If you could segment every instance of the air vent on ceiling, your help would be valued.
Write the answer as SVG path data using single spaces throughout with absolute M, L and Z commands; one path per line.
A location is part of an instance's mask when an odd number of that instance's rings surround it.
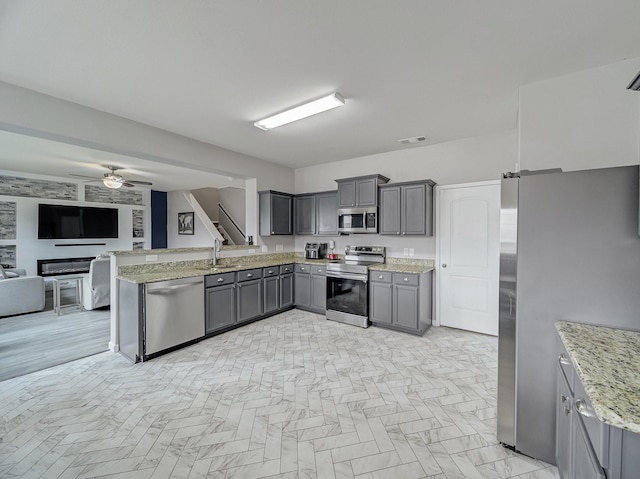
M 640 71 L 627 87 L 627 89 L 633 90 L 636 91 L 640 91 Z
M 426 136 L 416 136 L 418 137 L 413 137 L 404 139 L 396 140 L 400 143 L 404 145 L 414 144 L 428 141 Z

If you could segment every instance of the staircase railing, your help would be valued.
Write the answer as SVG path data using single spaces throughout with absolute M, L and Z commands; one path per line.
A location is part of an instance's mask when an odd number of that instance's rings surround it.
M 213 239 L 217 239 L 222 245 L 224 241 L 223 237 L 220 233 L 195 197 L 192 193 L 188 191 L 184 191 L 184 196 L 187 201 L 194 210 L 195 213 L 202 222 L 207 230 L 209 232 Z
M 234 244 L 241 245 L 245 243 L 246 234 L 223 205 L 224 204 L 219 203 L 218 205 L 219 213 L 218 217 L 220 225 L 222 226 L 229 236 Z

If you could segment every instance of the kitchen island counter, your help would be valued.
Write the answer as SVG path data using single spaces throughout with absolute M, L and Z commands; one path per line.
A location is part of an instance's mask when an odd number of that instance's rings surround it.
M 640 332 L 630 331 L 570 322 L 561 321 L 556 324 L 556 328 L 569 354 L 576 371 L 592 404 L 597 417 L 606 424 L 640 434 L 640 351 Z

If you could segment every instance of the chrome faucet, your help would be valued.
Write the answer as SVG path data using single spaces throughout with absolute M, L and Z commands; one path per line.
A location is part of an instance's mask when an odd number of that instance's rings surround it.
M 214 239 L 214 243 L 212 259 L 212 265 L 214 268 L 217 264 L 217 255 L 220 249 L 220 242 L 218 239 Z

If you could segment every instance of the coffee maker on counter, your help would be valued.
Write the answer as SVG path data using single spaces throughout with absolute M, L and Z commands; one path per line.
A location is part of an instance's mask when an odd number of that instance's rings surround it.
M 325 259 L 327 252 L 327 243 L 306 243 L 305 248 L 305 259 Z

